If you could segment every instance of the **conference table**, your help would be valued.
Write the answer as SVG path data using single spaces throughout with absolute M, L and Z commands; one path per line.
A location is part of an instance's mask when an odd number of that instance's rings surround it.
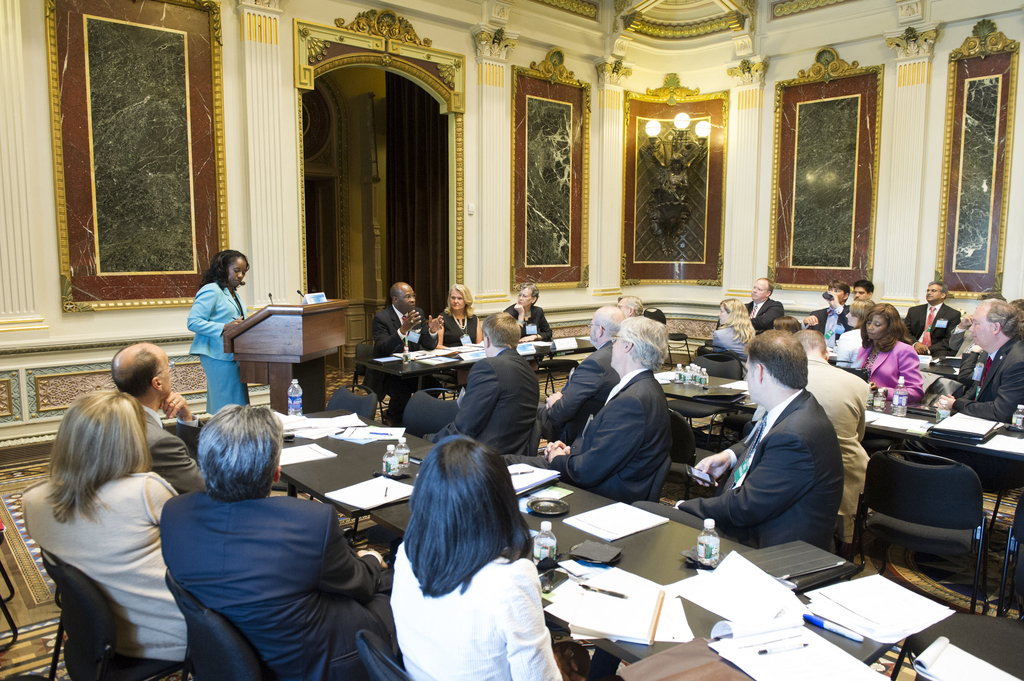
M 335 453 L 337 457 L 283 466 L 281 478 L 292 497 L 300 491 L 319 501 L 332 504 L 346 517 L 369 517 L 380 526 L 398 535 L 404 534 L 410 518 L 410 508 L 406 500 L 367 510 L 353 508 L 327 498 L 329 492 L 372 479 L 380 468 L 387 442 L 373 442 L 361 445 L 328 437 L 315 441 L 318 445 Z M 669 584 L 696 575 L 696 571 L 686 567 L 681 551 L 696 545 L 699 530 L 674 522 L 670 522 L 611 542 L 623 552 L 617 567 L 660 584 Z M 550 520 L 561 552 L 594 537 L 563 522 L 565 518 L 612 504 L 612 500 L 563 483 L 556 484 L 573 492 L 563 498 L 571 507 L 565 516 L 551 518 L 525 513 L 524 517 L 531 529 L 539 531 L 542 520 Z M 858 643 L 814 627 L 812 630 L 865 663 L 876 661 L 890 646 L 868 640 Z M 594 641 L 599 647 L 628 662 L 635 662 L 668 649 L 676 643 L 656 643 L 650 646 L 603 640 Z M 708 638 L 712 627 L 722 618 L 690 602 L 677 599 L 666 603 L 664 607 L 683 607 L 694 636 Z M 405 483 L 414 484 L 419 462 L 428 456 L 433 445 L 420 437 L 406 436 L 412 460 Z M 723 557 L 733 550 L 743 553 L 753 549 L 723 539 L 721 546 Z M 324 414 L 310 415 L 315 417 L 340 415 L 348 412 L 334 411 Z M 559 627 L 567 624 L 548 615 Z M 377 425 L 365 419 L 367 425 Z

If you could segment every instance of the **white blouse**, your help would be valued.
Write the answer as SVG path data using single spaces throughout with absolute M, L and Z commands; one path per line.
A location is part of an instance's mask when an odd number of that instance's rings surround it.
M 842 334 L 837 341 L 835 347 L 837 361 L 836 366 L 841 367 L 856 367 L 857 356 L 862 347 L 862 336 L 859 328 L 855 329 L 851 329 Z
M 535 681 L 558 681 L 562 678 L 553 655 L 550 634 L 545 626 L 539 579 L 535 565 L 528 559 L 520 559 L 510 563 L 500 559 L 490 563 L 477 572 L 465 593 L 458 588 L 439 598 L 424 597 L 402 545 L 398 552 L 394 567 L 394 582 L 391 600 L 399 641 L 407 673 L 416 681 Z

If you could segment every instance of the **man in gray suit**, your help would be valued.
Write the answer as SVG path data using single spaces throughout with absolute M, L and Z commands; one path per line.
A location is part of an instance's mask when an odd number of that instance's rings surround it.
M 146 412 L 147 440 L 151 455 L 153 472 L 166 479 L 179 494 L 206 489 L 196 458 L 200 426 L 198 419 L 193 418 L 184 398 L 171 390 L 170 364 L 167 354 L 157 346 L 146 342 L 122 348 L 113 358 L 111 370 L 113 381 L 119 390 L 135 397 Z M 164 430 L 158 410 L 162 410 L 168 418 L 177 417 L 177 437 Z

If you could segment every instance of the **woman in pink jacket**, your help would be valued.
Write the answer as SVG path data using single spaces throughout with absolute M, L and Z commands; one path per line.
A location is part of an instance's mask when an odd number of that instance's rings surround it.
M 912 346 L 906 342 L 908 331 L 896 308 L 889 304 L 877 304 L 870 309 L 860 329 L 863 346 L 858 355 L 855 366 L 869 371 L 871 391 L 886 388 L 888 400 L 892 400 L 894 389 L 897 385 L 899 377 L 903 377 L 910 405 L 919 402 L 924 392 L 918 355 Z

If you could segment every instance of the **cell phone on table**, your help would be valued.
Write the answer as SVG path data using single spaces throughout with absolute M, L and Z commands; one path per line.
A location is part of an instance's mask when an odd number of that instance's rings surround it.
M 559 569 L 552 569 L 545 572 L 540 575 L 540 582 L 542 589 L 542 593 L 548 594 L 568 579 L 568 573 Z
M 713 486 L 714 482 L 710 475 L 691 466 L 686 465 L 686 472 L 690 477 Z

